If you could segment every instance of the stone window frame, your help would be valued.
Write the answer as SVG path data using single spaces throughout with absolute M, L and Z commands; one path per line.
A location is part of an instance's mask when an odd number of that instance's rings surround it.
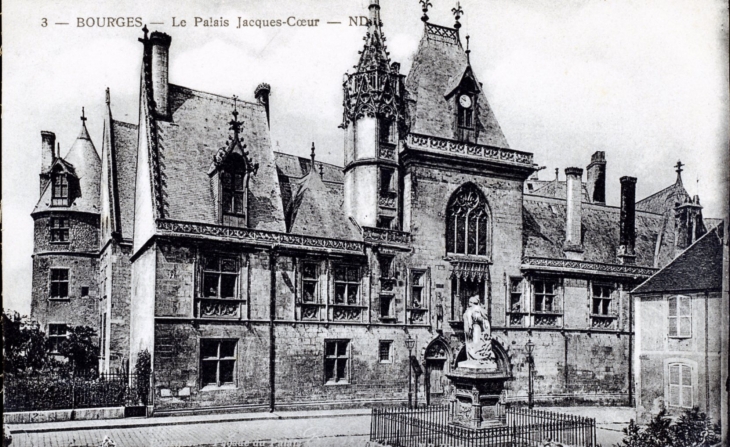
M 619 319 L 619 315 L 621 303 L 620 298 L 620 288 L 618 284 L 611 282 L 589 280 L 587 287 L 590 327 L 600 329 L 617 329 L 617 322 Z M 595 312 L 597 300 L 601 307 L 598 313 Z M 600 294 L 596 294 L 596 288 L 600 289 Z M 604 307 L 606 302 L 608 302 L 608 308 Z M 607 295 L 604 293 L 608 291 Z
M 528 282 L 523 276 L 515 275 L 508 275 L 506 278 L 506 307 L 505 305 L 507 321 L 510 326 L 520 327 L 524 325 L 525 315 L 529 315 L 529 306 L 527 300 L 528 293 L 526 289 Z
M 233 389 L 237 388 L 238 380 L 238 339 L 221 337 L 200 338 L 199 351 L 199 382 L 201 391 L 225 389 Z M 204 366 L 205 362 L 216 364 L 216 384 L 206 382 L 204 374 Z M 232 382 L 221 382 L 221 362 L 233 362 L 231 373 L 232 378 Z M 217 344 L 216 355 L 212 356 L 204 357 L 203 352 L 203 343 Z M 233 354 L 230 356 L 221 356 L 221 348 L 223 344 L 233 342 Z
M 49 300 L 70 300 L 70 268 L 66 267 L 51 267 L 49 270 Z M 56 273 L 60 274 L 65 271 L 65 278 L 63 274 L 59 276 Z M 65 289 L 65 295 L 60 293 Z M 56 294 L 54 294 L 54 289 L 56 289 Z
M 332 267 L 332 289 L 333 293 L 331 299 L 331 304 L 338 306 L 360 306 L 363 300 L 363 266 L 355 264 L 344 264 L 334 265 Z M 349 293 L 352 286 L 357 286 L 356 301 L 351 303 L 349 300 Z M 343 296 L 345 301 L 339 302 L 337 300 L 338 292 L 338 287 L 342 287 L 344 284 L 345 290 Z M 357 273 L 357 281 L 350 280 L 348 274 L 351 270 L 355 270 Z M 338 270 L 345 269 L 344 280 L 338 280 Z
M 691 296 L 678 294 L 679 295 L 671 295 L 667 297 L 667 333 L 669 338 L 683 339 L 692 338 L 692 300 Z M 682 321 L 686 321 L 688 330 L 684 332 L 681 331 L 682 325 Z M 672 301 L 674 301 L 675 305 L 674 315 L 672 315 Z M 686 302 L 686 309 L 682 309 L 682 301 Z M 686 310 L 686 313 L 682 313 L 682 310 Z M 675 334 L 671 333 L 674 328 Z
M 493 228 L 492 215 L 488 200 L 480 188 L 475 183 L 467 182 L 455 189 L 448 200 L 445 213 L 445 247 L 447 256 L 462 256 L 484 258 L 490 258 L 493 246 Z M 476 224 L 473 234 L 474 238 L 473 252 L 470 252 L 470 241 L 473 213 L 477 213 Z M 461 224 L 463 231 L 459 231 Z M 464 243 L 460 248 L 460 241 Z M 483 234 L 484 240 L 480 240 Z
M 378 359 L 380 364 L 393 364 L 393 340 L 388 339 L 386 340 L 379 340 L 378 347 Z M 384 359 L 383 353 L 385 352 L 384 348 L 387 349 L 387 355 Z
M 211 299 L 232 300 L 236 300 L 240 299 L 240 286 L 241 262 L 240 255 L 221 252 L 206 252 L 200 254 L 200 278 L 198 287 L 196 288 L 198 298 Z M 215 296 L 209 295 L 205 292 L 206 280 L 206 275 L 218 275 L 218 277 Z M 221 296 L 221 290 L 223 286 L 223 277 L 235 277 L 235 281 L 233 285 L 233 296 Z M 222 260 L 233 261 L 233 270 L 224 270 Z M 217 269 L 209 268 L 207 264 L 210 259 L 216 259 L 218 265 Z
M 341 385 L 348 385 L 352 383 L 352 372 L 351 368 L 352 362 L 352 344 L 351 339 L 336 338 L 324 340 L 323 365 L 323 381 L 326 386 Z M 344 346 L 344 354 L 340 351 L 343 344 Z M 334 346 L 333 350 L 328 349 L 329 346 Z M 342 378 L 338 377 L 340 373 L 344 374 Z M 344 363 L 342 367 L 340 372 L 340 367 Z
M 552 314 L 561 313 L 559 304 L 560 298 L 560 283 L 558 279 L 538 277 L 532 280 L 532 305 L 531 310 L 533 314 L 547 313 Z M 551 297 L 550 308 L 546 310 L 545 299 L 547 297 Z M 547 292 L 547 284 L 552 284 L 552 293 Z M 537 300 L 540 295 L 543 299 L 541 301 Z M 538 287 L 538 284 L 542 284 L 542 288 Z M 539 302 L 542 304 L 538 306 Z
M 532 327 L 561 327 L 564 314 L 564 286 L 562 277 L 546 275 L 537 275 L 529 278 L 529 294 L 530 300 L 528 310 L 531 317 L 530 320 Z M 546 296 L 551 294 L 539 293 L 538 283 L 553 283 L 554 286 L 552 294 L 553 298 L 551 310 L 544 310 L 544 304 L 542 310 L 538 309 L 538 295 Z
M 322 271 L 321 261 L 312 259 L 302 259 L 299 264 L 299 275 L 301 295 L 301 302 L 305 304 L 322 304 L 322 290 L 323 288 L 321 283 Z M 315 286 L 314 287 L 313 299 L 307 301 L 305 290 L 311 285 Z M 309 277 L 306 274 L 307 266 L 314 267 L 314 275 Z
M 663 360 L 664 401 L 666 406 L 671 409 L 686 409 L 698 404 L 699 400 L 699 376 L 698 363 L 690 359 L 679 357 L 671 357 Z M 679 382 L 680 401 L 680 405 L 673 405 L 671 397 L 672 389 L 672 385 L 671 374 L 673 366 L 678 366 L 679 370 L 682 375 Z M 682 388 L 688 389 L 691 399 L 690 406 L 685 406 L 682 397 Z M 688 377 L 683 374 L 689 370 L 688 376 L 690 380 L 690 385 L 682 385 L 682 379 Z
M 51 207 L 68 207 L 70 204 L 70 183 L 68 179 L 68 175 L 65 173 L 56 173 L 52 175 L 51 184 Z
M 59 347 L 60 343 L 68 337 L 68 325 L 65 323 L 48 323 L 48 336 L 47 336 L 49 347 L 49 352 L 52 354 L 59 354 Z
M 70 220 L 68 216 L 51 216 L 49 219 L 49 224 L 50 242 L 53 244 L 67 244 L 71 242 L 70 237 Z
M 380 321 L 386 323 L 397 323 L 397 318 L 395 292 L 397 281 L 397 274 L 395 260 L 395 255 L 382 253 L 377 256 L 378 261 L 380 288 L 378 307 Z M 387 312 L 383 312 L 385 300 L 387 303 Z
M 195 276 L 193 313 L 196 318 L 248 319 L 247 295 L 248 291 L 248 258 L 240 253 L 232 253 L 227 251 L 209 250 L 196 250 L 195 259 Z M 215 296 L 205 296 L 205 282 L 206 274 L 216 274 L 235 275 L 234 295 L 230 297 L 221 297 L 221 278 L 218 279 L 218 288 Z M 235 274 L 232 270 L 224 272 L 206 268 L 206 261 L 211 258 L 217 258 L 221 271 L 220 259 L 226 259 L 234 261 Z

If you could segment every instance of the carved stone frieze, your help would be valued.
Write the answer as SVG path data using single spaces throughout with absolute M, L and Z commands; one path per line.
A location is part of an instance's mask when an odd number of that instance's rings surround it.
M 494 147 L 471 143 L 451 140 L 442 138 L 419 134 L 409 133 L 407 141 L 408 148 L 445 152 L 483 158 L 496 161 L 507 162 L 529 166 L 533 165 L 533 155 L 530 153 L 521 152 L 509 149 Z
M 599 272 L 625 274 L 648 277 L 655 273 L 657 269 L 632 265 L 608 264 L 576 260 L 562 259 L 557 259 L 530 257 L 524 257 L 522 261 L 523 265 L 528 268 L 539 267 L 551 267 L 565 269 L 570 269 Z
M 369 227 L 362 227 L 363 233 L 363 239 L 367 242 L 376 243 L 381 242 L 385 242 L 406 245 L 410 244 L 410 233 L 401 231 L 388 229 Z

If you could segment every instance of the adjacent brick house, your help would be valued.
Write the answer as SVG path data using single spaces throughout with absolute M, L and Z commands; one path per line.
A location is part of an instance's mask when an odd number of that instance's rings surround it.
M 496 351 L 509 365 L 514 379 L 507 383 L 506 400 L 526 400 L 527 374 L 525 345 L 530 338 L 535 344 L 537 402 L 582 401 L 624 404 L 632 399 L 633 308 L 627 293 L 671 260 L 678 248 L 705 232 L 699 203 L 686 204 L 682 182 L 669 188 L 682 205 L 653 197 L 635 202 L 635 178 L 623 177 L 621 208 L 605 205 L 605 154 L 594 153 L 584 183 L 582 168 L 566 168 L 566 181 L 538 181 L 532 153 L 510 149 L 462 44 L 458 26 L 451 28 L 425 22 L 422 39 L 408 75 L 387 56 L 377 0 L 372 0 L 365 45 L 355 72 L 346 76 L 343 86 L 344 168 L 317 162 L 314 144 L 310 159 L 274 152 L 269 137 L 269 84 L 258 85 L 251 103 L 167 83 L 171 37 L 158 31 L 144 36 L 139 124 L 133 125 L 113 120 L 109 96 L 99 175 L 98 241 L 89 254 L 88 277 L 94 278 L 95 316 L 100 333 L 103 370 L 133 364 L 139 351 L 149 350 L 153 358 L 156 412 L 242 408 L 289 408 L 384 404 L 404 401 L 408 388 L 406 336 L 416 338 L 415 356 L 426 372 L 418 391 L 432 403 L 448 393 L 444 374 L 464 357 L 462 315 L 469 296 L 478 295 L 490 315 Z M 43 270 L 34 275 L 34 316 L 46 320 L 52 316 L 41 311 L 49 300 Z
M 719 373 L 722 342 L 718 328 L 721 324 L 721 300 L 723 267 L 723 225 L 717 225 L 688 248 L 675 259 L 641 285 L 632 291 L 636 308 L 636 349 L 634 361 L 637 373 L 635 377 L 637 394 L 636 405 L 640 418 L 646 420 L 663 408 L 676 415 L 689 408 L 697 406 L 717 422 L 720 418 L 720 405 L 722 381 Z

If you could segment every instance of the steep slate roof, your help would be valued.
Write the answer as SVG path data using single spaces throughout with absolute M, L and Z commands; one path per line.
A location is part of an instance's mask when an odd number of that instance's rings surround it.
M 525 188 L 525 194 L 547 197 L 553 197 L 563 199 L 567 199 L 567 188 L 566 181 L 542 181 L 528 180 L 526 184 L 533 184 L 533 189 Z M 591 203 L 590 196 L 589 196 L 586 183 L 582 183 L 581 192 L 582 190 L 582 202 Z
M 672 185 L 639 201 L 636 202 L 636 209 L 638 210 L 661 214 L 674 209 L 675 203 L 684 203 L 692 199 L 683 186 L 682 181 L 679 175 L 677 181 Z
M 722 287 L 723 259 L 723 247 L 722 243 L 723 235 L 722 226 L 717 226 L 696 241 L 676 258 L 662 269 L 632 291 L 633 294 L 661 293 L 670 293 L 686 291 L 720 291 Z
M 309 158 L 278 152 L 274 152 L 275 160 L 279 175 L 294 179 L 300 179 L 309 173 L 311 162 Z M 323 169 L 323 179 L 325 182 L 344 183 L 344 178 L 343 167 L 327 163 L 316 161 L 316 169 L 318 173 Z
M 159 163 L 165 213 L 166 218 L 174 220 L 218 224 L 217 204 L 214 198 L 213 183 L 208 174 L 214 156 L 220 147 L 226 146 L 229 138 L 228 124 L 232 117 L 235 101 L 231 98 L 202 92 L 170 84 L 169 89 L 171 121 L 159 121 Z M 264 105 L 238 101 L 239 120 L 243 122 L 240 134 L 252 161 L 259 164 L 258 172 L 250 177 L 248 194 L 249 228 L 285 232 L 284 215 L 273 152 L 271 148 L 268 125 Z
M 523 202 L 523 256 L 562 259 L 566 258 L 563 249 L 565 238 L 566 204 L 564 200 L 537 197 L 525 195 Z M 583 257 L 584 261 L 612 264 L 618 264 L 617 251 L 619 244 L 619 231 L 620 209 L 612 207 L 585 204 L 583 208 L 582 221 L 583 244 L 584 250 Z M 635 244 L 636 266 L 655 267 L 655 255 L 658 234 L 662 234 L 658 255 L 656 257 L 657 265 L 661 266 L 670 261 L 673 254 L 674 238 L 673 232 L 664 231 L 664 216 L 636 211 L 636 240 Z
M 410 71 L 406 79 L 406 85 L 409 95 L 408 107 L 411 123 L 410 132 L 445 138 L 453 139 L 456 131 L 455 114 L 455 102 L 452 96 L 447 100 L 446 95 L 452 92 L 469 67 L 468 57 L 461 45 L 457 30 L 427 23 Z M 479 129 L 478 143 L 505 148 L 509 146 L 483 91 L 479 91 L 478 95 L 476 116 Z
M 131 239 L 133 235 L 134 217 L 135 184 L 136 178 L 137 152 L 138 126 L 136 125 L 114 120 L 112 124 L 113 126 L 117 174 L 119 206 L 121 217 L 121 232 L 124 239 Z
M 51 200 L 52 190 L 50 182 L 43 192 L 32 214 L 44 211 L 75 211 L 99 214 L 100 207 L 101 160 L 90 137 L 84 122 L 82 120 L 82 128 L 77 138 L 65 156 L 55 161 L 51 168 L 52 171 L 58 163 L 64 164 L 64 168 L 75 176 L 79 182 L 78 196 L 72 196 L 74 199 L 70 207 L 51 207 Z
M 332 184 L 328 185 L 323 182 L 317 169 L 310 171 L 304 178 L 291 181 L 291 199 L 286 206 L 286 217 L 290 233 L 342 239 L 362 239 L 354 224 L 346 217 L 343 206 L 344 198 L 341 184 Z

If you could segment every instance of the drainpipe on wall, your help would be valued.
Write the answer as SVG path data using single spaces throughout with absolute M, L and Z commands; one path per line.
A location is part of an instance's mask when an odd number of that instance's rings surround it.
M 270 412 L 274 412 L 276 403 L 275 400 L 275 379 L 276 375 L 275 364 L 276 357 L 275 350 L 275 332 L 274 324 L 276 309 L 276 279 L 277 247 L 273 246 L 269 254 L 270 256 L 269 262 L 270 272 L 270 299 L 269 322 L 269 374 L 270 396 Z

